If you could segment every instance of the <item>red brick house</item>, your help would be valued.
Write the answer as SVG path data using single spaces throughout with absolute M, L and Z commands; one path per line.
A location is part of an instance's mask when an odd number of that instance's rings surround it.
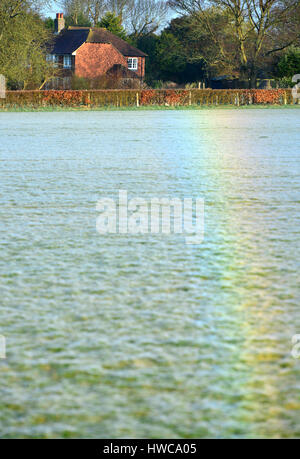
M 102 28 L 78 27 L 71 27 L 65 28 L 65 22 L 62 13 L 57 13 L 55 21 L 55 36 L 53 44 L 47 55 L 47 60 L 52 62 L 61 69 L 60 77 L 54 79 L 46 85 L 47 89 L 56 89 L 60 88 L 67 89 L 70 87 L 72 74 L 89 79 L 95 79 L 104 75 L 112 76 L 117 72 L 125 79 L 136 79 L 143 80 L 145 73 L 145 62 L 146 54 L 126 42 L 113 34 L 106 29 Z

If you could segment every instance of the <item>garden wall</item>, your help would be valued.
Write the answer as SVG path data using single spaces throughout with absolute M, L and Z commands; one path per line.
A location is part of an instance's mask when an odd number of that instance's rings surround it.
M 7 91 L 6 98 L 0 100 L 0 109 L 19 108 L 62 107 L 83 107 L 92 108 L 113 106 L 114 107 L 157 106 L 164 106 L 225 105 L 276 104 L 284 105 L 296 103 L 293 99 L 291 89 L 282 89 L 262 90 L 258 89 L 248 90 L 225 90 L 193 89 L 191 90 L 91 90 L 83 91 L 79 90 L 57 91 L 53 90 L 49 91 Z

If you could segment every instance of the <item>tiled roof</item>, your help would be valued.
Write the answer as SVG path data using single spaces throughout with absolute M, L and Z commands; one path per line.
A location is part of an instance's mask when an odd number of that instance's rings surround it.
M 123 56 L 136 57 L 143 57 L 147 56 L 146 54 L 126 42 L 113 34 L 104 28 L 69 27 L 68 29 L 65 29 L 55 38 L 54 43 L 50 52 L 53 54 L 71 54 L 84 43 L 111 43 Z
M 60 34 L 55 37 L 51 51 L 52 54 L 71 54 L 83 44 L 87 40 L 89 33 L 89 29 L 83 28 L 75 30 L 69 29 L 64 29 Z
M 138 57 L 144 57 L 147 55 L 136 48 L 132 46 L 128 43 L 104 28 L 92 28 L 88 37 L 87 43 L 111 43 L 119 51 L 125 56 Z

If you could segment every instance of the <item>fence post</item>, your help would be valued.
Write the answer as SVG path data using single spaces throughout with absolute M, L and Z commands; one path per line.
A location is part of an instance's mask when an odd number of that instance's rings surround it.
M 137 91 L 136 96 L 136 106 L 139 107 L 139 94 Z
M 190 90 L 189 92 L 189 106 L 193 105 L 192 104 L 192 94 Z

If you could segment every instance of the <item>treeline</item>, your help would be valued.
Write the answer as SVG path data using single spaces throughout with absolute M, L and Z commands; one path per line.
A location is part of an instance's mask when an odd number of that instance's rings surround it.
M 300 73 L 300 0 L 98 0 L 61 0 L 56 2 L 58 10 L 64 10 L 67 25 L 105 27 L 148 54 L 146 66 L 146 85 L 156 88 L 177 85 L 194 87 L 199 81 L 204 81 L 209 86 L 212 78 L 226 75 L 230 79 L 238 79 L 254 89 L 258 78 L 276 78 L 280 87 L 292 87 L 292 75 Z M 39 89 L 58 72 L 45 58 L 48 43 L 53 36 L 54 18 L 44 18 L 42 13 L 45 0 L 1 0 L 0 9 L 0 72 L 7 77 L 9 89 Z

